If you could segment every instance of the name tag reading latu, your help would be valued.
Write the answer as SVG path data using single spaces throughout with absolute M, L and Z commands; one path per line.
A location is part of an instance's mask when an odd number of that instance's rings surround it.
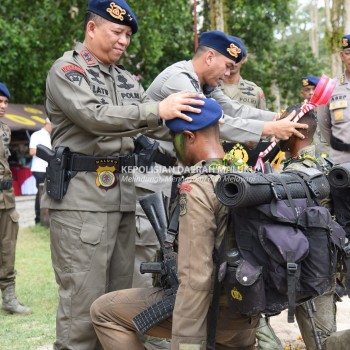
M 332 110 L 338 109 L 341 108 L 346 108 L 348 105 L 348 101 L 346 100 L 338 100 L 340 101 L 335 101 L 330 103 L 330 105 L 329 109 Z

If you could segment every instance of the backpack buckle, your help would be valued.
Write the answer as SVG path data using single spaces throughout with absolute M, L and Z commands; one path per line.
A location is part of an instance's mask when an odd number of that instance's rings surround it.
M 287 263 L 287 269 L 289 273 L 294 274 L 297 270 L 297 266 L 299 266 L 295 263 Z
M 281 195 L 277 193 L 276 188 L 274 182 L 272 182 L 270 183 L 271 189 L 276 200 L 278 200 L 282 199 Z

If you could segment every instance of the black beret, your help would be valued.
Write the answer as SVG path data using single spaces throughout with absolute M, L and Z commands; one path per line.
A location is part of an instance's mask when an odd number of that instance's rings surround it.
M 119 24 L 130 26 L 134 35 L 138 31 L 138 23 L 136 17 L 127 3 L 123 0 L 105 1 L 107 0 L 89 0 L 88 7 L 88 11 L 92 12 L 112 22 Z

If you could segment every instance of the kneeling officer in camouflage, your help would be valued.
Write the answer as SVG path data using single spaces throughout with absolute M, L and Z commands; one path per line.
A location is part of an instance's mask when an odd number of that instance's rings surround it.
M 214 172 L 205 170 L 222 164 L 222 159 L 225 155 L 219 139 L 219 121 L 222 116 L 222 109 L 214 100 L 206 99 L 199 116 L 188 113 L 193 122 L 184 122 L 179 119 L 165 123 L 173 133 L 175 147 L 179 160 L 191 167 L 190 174 L 181 184 L 178 197 L 179 207 L 179 222 L 177 258 L 177 279 L 179 283 L 172 315 L 149 330 L 146 334 L 164 338 L 171 338 L 171 350 L 207 350 L 207 323 L 209 318 L 215 268 L 213 257 L 214 250 L 218 249 L 227 229 L 228 209 L 218 201 L 213 189 L 220 176 Z M 106 294 L 98 298 L 91 306 L 91 315 L 94 327 L 101 343 L 105 350 L 144 349 L 137 336 L 137 331 L 133 319 L 143 311 L 166 298 L 164 288 L 138 288 L 123 290 Z M 226 301 L 220 300 L 216 331 L 216 349 L 255 349 L 255 333 L 259 320 L 259 314 L 255 317 L 246 317 L 229 312 Z

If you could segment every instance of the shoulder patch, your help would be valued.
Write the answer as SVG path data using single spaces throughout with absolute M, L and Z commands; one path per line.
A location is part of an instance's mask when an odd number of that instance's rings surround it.
M 79 73 L 83 74 L 85 73 L 83 69 L 82 68 L 78 66 L 73 64 L 69 64 L 69 65 L 64 66 L 61 68 L 64 73 L 70 72 L 71 71 L 75 71 Z
M 190 184 L 186 183 L 182 183 L 180 186 L 179 190 L 180 192 L 185 191 L 190 192 L 192 190 L 192 186 Z
M 187 212 L 187 194 L 185 193 L 180 193 L 179 203 L 180 207 L 180 216 L 182 216 L 186 214 Z

